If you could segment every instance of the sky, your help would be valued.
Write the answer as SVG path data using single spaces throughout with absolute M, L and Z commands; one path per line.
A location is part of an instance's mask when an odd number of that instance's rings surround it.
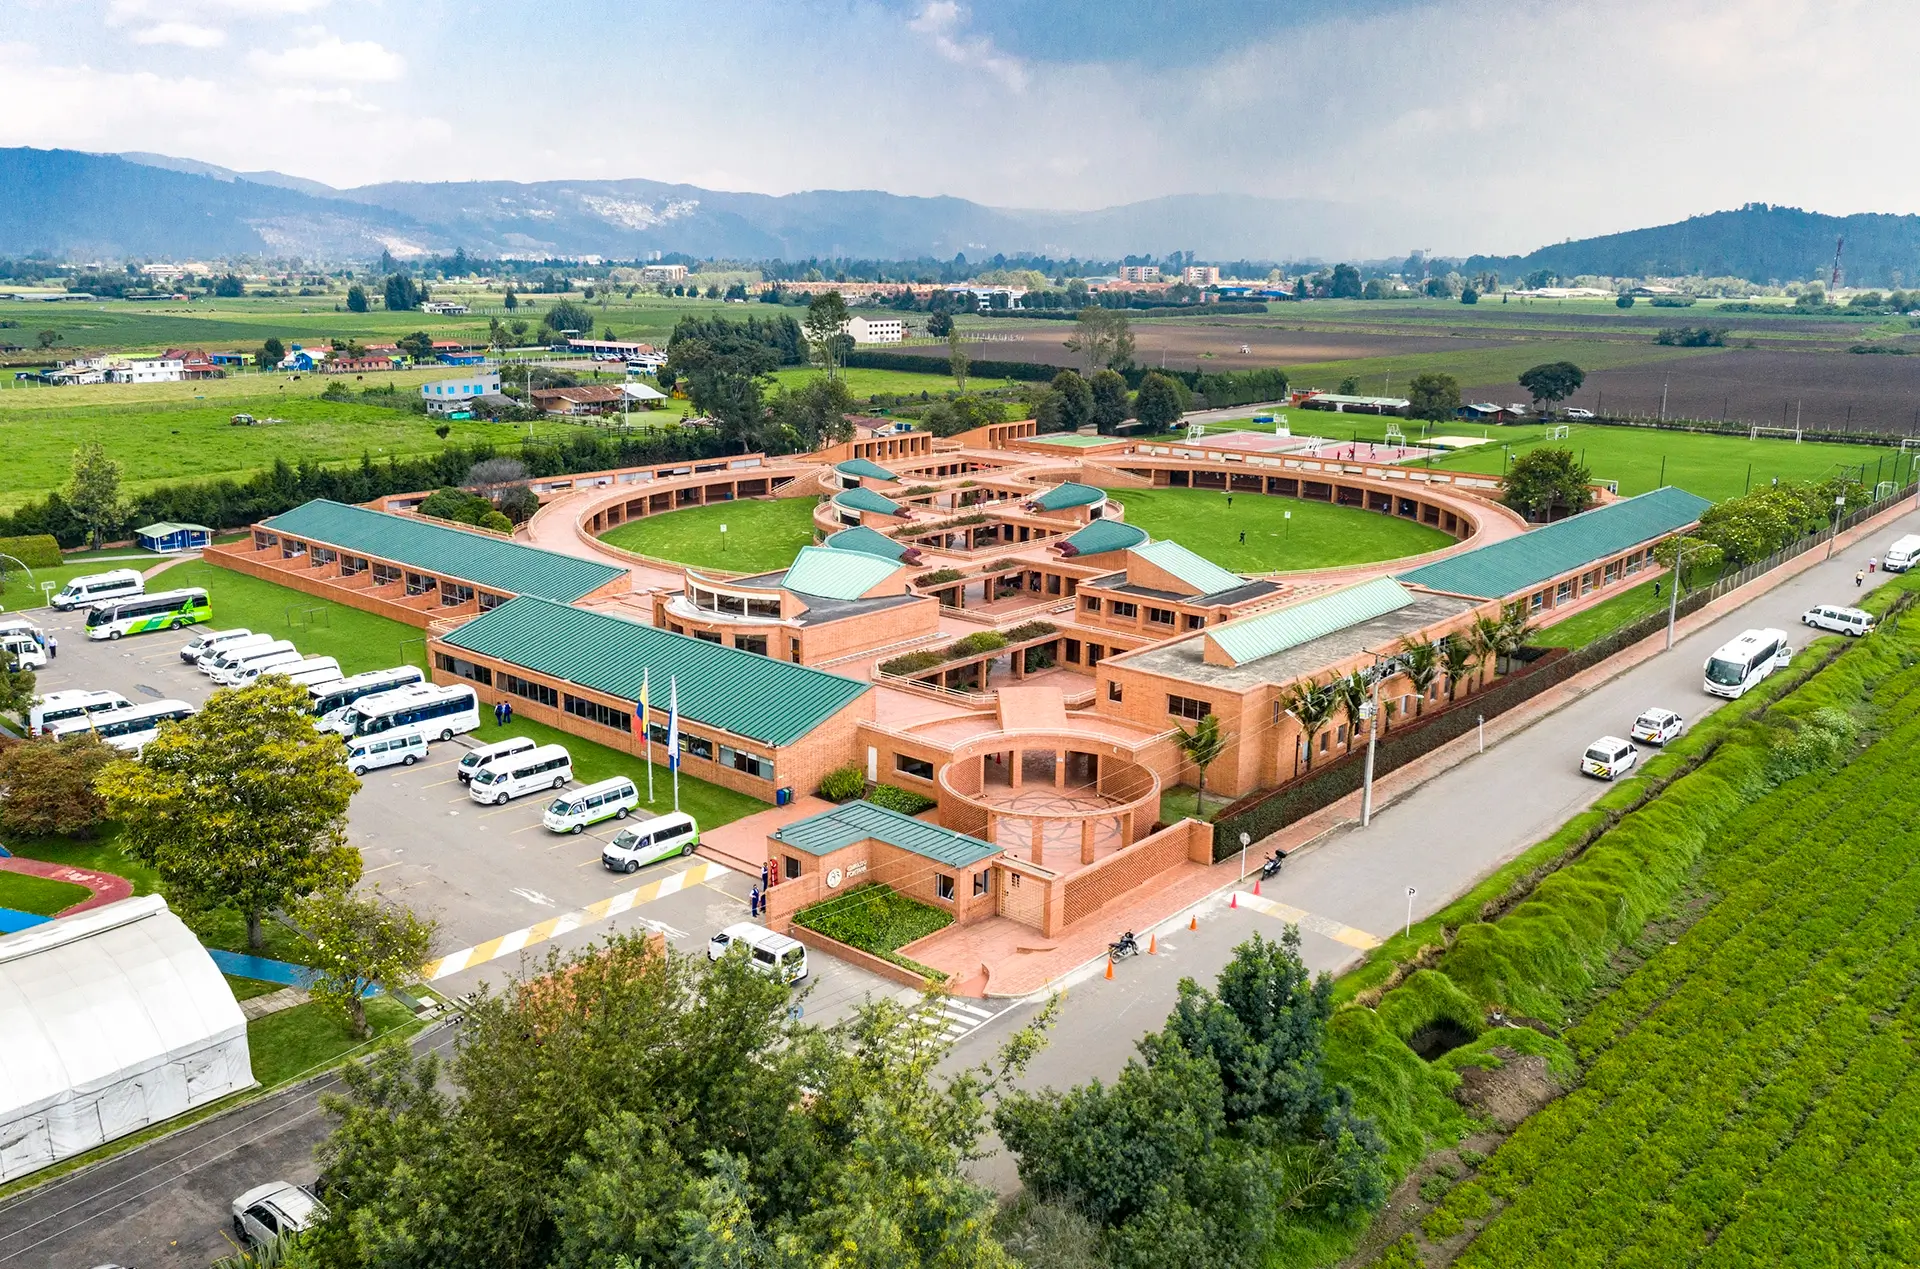
M 1229 192 L 1364 206 L 1384 252 L 1505 253 L 1761 201 L 1833 213 L 1920 211 L 1920 174 L 1898 139 L 1920 112 L 1920 80 L 1900 70 L 1899 56 L 1920 46 L 1920 7 L 1893 0 L 1265 0 L 785 0 L 5 0 L 0 6 L 0 145 L 155 151 L 245 170 L 269 168 L 343 187 L 389 180 L 645 178 L 768 193 L 836 187 L 963 197 L 998 206 L 1090 209 L 1173 194 Z

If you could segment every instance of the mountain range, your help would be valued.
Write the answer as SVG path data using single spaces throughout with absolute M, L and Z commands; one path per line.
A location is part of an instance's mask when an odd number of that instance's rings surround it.
M 389 252 L 397 258 L 464 249 L 473 256 L 647 258 L 659 253 L 741 260 L 835 258 L 894 260 L 1030 254 L 1103 260 L 1188 249 L 1207 260 L 1330 261 L 1355 258 L 1360 245 L 1418 238 L 1418 226 L 1394 224 L 1395 211 L 1313 199 L 1272 199 L 1236 194 L 1178 195 L 1085 212 L 997 208 L 954 197 L 908 197 L 877 191 L 809 191 L 780 196 L 720 191 L 648 180 L 397 182 L 342 189 L 273 171 L 237 171 L 202 161 L 145 153 L 105 155 L 66 150 L 0 149 L 0 256 L 42 253 L 66 259 L 298 257 L 310 262 L 360 263 Z M 1792 208 L 1752 204 L 1671 224 L 1555 244 L 1521 256 L 1472 256 L 1465 270 L 1493 268 L 1509 279 L 1544 268 L 1562 276 L 1736 276 L 1759 282 L 1828 276 L 1836 240 L 1843 239 L 1846 280 L 1869 286 L 1920 285 L 1920 216 L 1873 214 L 1834 217 Z

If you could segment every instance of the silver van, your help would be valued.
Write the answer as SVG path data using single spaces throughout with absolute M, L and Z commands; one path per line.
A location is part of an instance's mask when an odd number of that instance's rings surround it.
M 369 770 L 398 765 L 410 766 L 426 758 L 428 747 L 425 737 L 416 731 L 396 733 L 390 736 L 376 735 L 355 740 L 349 748 L 348 765 L 354 776 L 365 775 Z
M 1818 605 L 1803 614 L 1802 623 L 1817 629 L 1838 633 L 1852 637 L 1859 637 L 1871 632 L 1875 627 L 1876 619 L 1872 614 L 1857 608 L 1834 605 Z
M 538 747 L 537 742 L 530 737 L 518 736 L 475 748 L 461 758 L 456 773 L 460 782 L 469 783 L 475 772 L 498 760 L 521 754 Z

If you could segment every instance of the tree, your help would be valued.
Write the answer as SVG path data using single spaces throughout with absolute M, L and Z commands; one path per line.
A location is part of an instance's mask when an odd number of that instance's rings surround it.
M 527 484 L 516 484 L 499 491 L 494 498 L 495 505 L 499 512 L 513 524 L 525 523 L 540 508 L 540 498 Z
M 944 311 L 935 311 L 929 315 L 925 327 L 928 335 L 937 338 L 948 338 L 955 329 L 955 324 L 950 314 Z
M 1363 287 L 1358 269 L 1351 265 L 1343 263 L 1334 267 L 1328 289 L 1331 298 L 1361 298 Z
M 1337 388 L 1337 394 L 1349 396 L 1357 394 L 1360 386 L 1358 378 L 1350 375 L 1343 378 Z
M 216 280 L 213 287 L 213 292 L 216 297 L 225 298 L 236 298 L 244 295 L 244 285 L 242 279 L 232 272 L 228 272 Z
M 1584 372 L 1576 365 L 1566 360 L 1536 365 L 1518 375 L 1518 384 L 1529 391 L 1537 409 L 1543 401 L 1550 406 L 1572 395 L 1584 383 Z
M 921 417 L 920 425 L 937 436 L 951 436 L 980 427 L 1006 421 L 1006 411 L 999 402 L 972 395 L 959 395 L 947 401 L 933 403 Z
M 1054 377 L 1036 412 L 1039 432 L 1074 432 L 1093 421 L 1093 396 L 1087 381 L 1074 371 L 1064 369 Z
M 1480 297 L 1479 293 L 1473 285 L 1467 285 L 1462 288 L 1459 299 L 1462 304 L 1469 305 L 1476 305 Z
M 771 413 L 775 424 L 790 430 L 789 444 L 794 451 L 805 452 L 851 439 L 854 427 L 848 417 L 856 408 L 852 395 L 843 379 L 814 378 L 797 387 L 781 393 L 771 403 Z
M 365 1039 L 370 1035 L 363 998 L 375 985 L 394 988 L 412 980 L 429 955 L 438 923 L 420 918 L 405 906 L 382 896 L 376 886 L 370 894 L 343 888 L 322 889 L 302 899 L 293 909 L 290 917 L 303 936 L 303 962 L 318 972 L 307 990 L 325 1009 L 342 1019 L 356 1038 Z
M 57 330 L 49 329 L 42 329 L 36 336 L 37 345 L 42 350 L 49 350 L 56 344 L 60 342 L 62 337 Z
M 1282 692 L 1280 699 L 1283 708 L 1300 725 L 1302 743 L 1306 753 L 1305 770 L 1311 771 L 1315 742 L 1338 707 L 1338 699 L 1331 687 L 1317 684 L 1309 680 L 1294 684 Z
M 1497 671 L 1503 673 L 1511 671 L 1513 661 L 1535 629 L 1526 602 L 1515 601 L 1505 605 L 1502 610 L 1496 646 L 1497 653 L 1507 661 L 1506 669 Z
M 594 319 L 590 311 L 580 304 L 568 299 L 562 299 L 551 306 L 542 316 L 542 326 L 556 337 L 561 337 L 569 333 L 590 336 L 594 326 Z
M 250 947 L 263 947 L 261 920 L 267 911 L 329 886 L 351 886 L 360 874 L 360 853 L 345 842 L 345 814 L 359 782 L 345 767 L 345 745 L 337 735 L 316 730 L 307 689 L 280 676 L 266 676 L 256 687 L 216 692 L 196 716 L 164 726 L 137 759 L 116 760 L 102 772 L 97 783 L 112 816 L 123 821 L 127 853 L 157 869 L 171 903 L 188 914 L 203 914 L 226 905 L 246 917 Z
M 0 752 L 0 830 L 24 836 L 88 837 L 106 815 L 105 803 L 93 786 L 100 771 L 117 756 L 116 751 L 91 733 L 81 733 L 59 741 L 44 739 L 9 746 Z
M 357 283 L 349 286 L 346 297 L 346 304 L 348 311 L 356 313 L 364 313 L 369 311 L 369 302 L 365 288 Z
M 121 470 L 118 463 L 107 455 L 104 445 L 96 440 L 74 450 L 67 499 L 74 513 L 86 525 L 95 549 L 101 546 L 107 532 L 118 526 L 124 513 L 120 495 Z
M 1184 756 L 1197 767 L 1196 812 L 1200 819 L 1206 819 L 1204 804 L 1206 772 L 1209 766 L 1223 754 L 1229 743 L 1228 737 L 1221 732 L 1218 718 L 1210 711 L 1191 729 L 1181 727 L 1177 743 Z
M 1439 672 L 1439 651 L 1430 640 L 1408 638 L 1401 639 L 1400 648 L 1403 673 L 1415 690 L 1416 702 L 1416 718 L 1424 714 L 1424 702 Z
M 1128 389 L 1124 377 L 1110 369 L 1102 369 L 1093 375 L 1089 385 L 1093 402 L 1093 420 L 1101 434 L 1111 434 L 1127 419 L 1129 410 Z
M 478 461 L 471 466 L 463 483 L 466 487 L 493 499 L 504 486 L 523 484 L 529 477 L 527 465 L 519 459 L 501 456 L 496 456 Z
M 1622 293 L 1616 299 L 1615 303 L 1617 308 L 1629 309 L 1635 306 L 1636 298 L 1630 293 Z
M 416 363 L 423 363 L 433 359 L 433 339 L 430 333 L 423 331 L 417 331 L 396 340 L 396 347 Z
M 1524 453 L 1508 467 L 1503 484 L 1502 499 L 1507 505 L 1528 515 L 1550 520 L 1555 511 L 1564 509 L 1567 514 L 1577 514 L 1590 506 L 1593 496 L 1590 470 L 1578 463 L 1571 448 L 1539 447 Z
M 1474 667 L 1475 660 L 1472 646 L 1457 634 L 1449 634 L 1442 639 L 1437 646 L 1439 664 L 1446 681 L 1447 698 L 1450 703 L 1455 701 L 1458 685 L 1470 675 Z
M 36 696 L 37 681 L 34 672 L 25 668 L 13 669 L 8 668 L 9 663 L 0 662 L 0 713 L 10 714 L 22 720 L 20 731 L 26 731 L 25 719 Z
M 503 298 L 503 306 L 505 310 L 510 311 L 517 309 L 520 305 L 519 299 L 513 288 L 509 286 L 505 290 Z
M 1484 687 L 1489 669 L 1497 669 L 1495 663 L 1504 645 L 1505 629 L 1500 619 L 1482 614 L 1475 617 L 1465 636 L 1466 640 L 1474 655 L 1480 684 Z
M 1345 716 L 1347 727 L 1347 738 L 1345 747 L 1349 753 L 1360 734 L 1365 709 L 1370 700 L 1371 684 L 1364 674 L 1356 670 L 1328 684 L 1334 694 L 1340 711 Z
M 421 303 L 431 297 L 429 291 L 410 277 L 399 273 L 392 273 L 386 279 L 384 285 L 384 302 L 389 311 L 410 311 L 418 308 Z
M 1178 388 L 1170 378 L 1156 372 L 1145 376 L 1138 391 L 1134 405 L 1135 413 L 1140 422 L 1152 431 L 1167 431 L 1177 424 L 1182 414 L 1182 406 Z
M 1458 382 L 1452 375 L 1429 371 L 1416 374 L 1411 381 L 1408 391 L 1410 417 L 1434 421 L 1451 420 L 1462 404 Z
M 948 358 L 949 370 L 955 381 L 957 390 L 964 393 L 970 366 L 970 362 L 959 332 L 949 324 L 947 338 L 949 351 Z
M 1127 314 L 1122 310 L 1089 305 L 1079 310 L 1076 319 L 1075 333 L 1064 342 L 1066 349 L 1084 358 L 1089 376 L 1100 368 L 1121 369 L 1131 363 L 1135 345 Z
M 806 317 L 803 323 L 812 357 L 823 366 L 829 379 L 836 377 L 838 365 L 844 360 L 843 343 L 849 338 L 844 334 L 851 316 L 844 300 L 836 290 L 813 296 L 808 304 Z

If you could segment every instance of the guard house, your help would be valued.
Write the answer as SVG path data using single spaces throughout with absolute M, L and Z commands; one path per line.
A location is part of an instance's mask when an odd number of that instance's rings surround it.
M 768 837 L 768 859 L 780 881 L 768 890 L 769 922 L 858 886 L 879 883 L 948 913 L 960 924 L 997 915 L 997 889 L 989 861 L 1002 854 L 1001 846 L 859 800 L 781 827 Z
M 198 550 L 208 545 L 212 539 L 212 530 L 203 525 L 173 522 L 157 522 L 135 530 L 136 539 L 141 548 L 158 553 L 177 553 Z

